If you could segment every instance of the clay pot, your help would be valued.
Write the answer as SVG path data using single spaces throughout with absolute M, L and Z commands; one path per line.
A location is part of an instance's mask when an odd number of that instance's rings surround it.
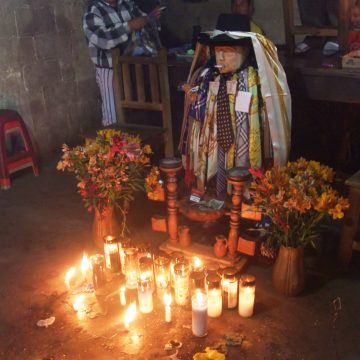
M 214 246 L 214 252 L 217 257 L 223 257 L 226 255 L 228 246 L 228 241 L 226 237 L 222 235 L 216 235 L 215 238 L 216 242 Z
M 282 246 L 280 250 L 273 268 L 272 279 L 275 289 L 281 293 L 288 296 L 295 296 L 301 293 L 305 287 L 305 277 L 304 254 L 304 247 L 299 247 L 295 248 Z
M 184 247 L 188 247 L 191 243 L 191 239 L 190 230 L 189 226 L 188 226 L 182 225 L 184 226 L 179 226 L 178 231 L 178 237 L 180 246 Z
M 104 242 L 104 236 L 109 235 L 117 235 L 119 229 L 119 225 L 115 217 L 113 206 L 102 209 L 104 210 L 100 213 L 99 209 L 95 209 L 94 219 L 93 224 L 93 240 L 98 249 L 103 250 Z

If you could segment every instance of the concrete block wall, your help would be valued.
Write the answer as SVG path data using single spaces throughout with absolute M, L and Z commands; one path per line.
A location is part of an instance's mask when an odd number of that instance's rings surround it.
M 70 142 L 88 127 L 101 122 L 99 95 L 94 76 L 94 69 L 88 55 L 87 48 L 82 30 L 82 17 L 86 4 L 86 0 L 0 0 L 0 108 L 11 108 L 17 110 L 23 118 L 40 153 L 44 155 L 57 149 L 64 142 Z

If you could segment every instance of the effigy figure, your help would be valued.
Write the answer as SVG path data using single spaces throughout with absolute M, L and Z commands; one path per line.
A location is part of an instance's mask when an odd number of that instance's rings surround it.
M 196 179 L 196 187 L 203 191 L 210 187 L 214 189 L 218 197 L 224 196 L 227 191 L 226 172 L 233 167 L 265 168 L 272 164 L 285 164 L 289 155 L 291 130 L 291 99 L 284 71 L 278 60 L 275 46 L 262 35 L 249 32 L 250 28 L 249 19 L 245 16 L 237 14 L 221 14 L 218 20 L 217 29 L 209 33 L 201 33 L 186 88 L 183 125 L 179 147 L 186 172 L 185 182 L 189 185 Z M 203 64 L 196 64 L 202 60 Z

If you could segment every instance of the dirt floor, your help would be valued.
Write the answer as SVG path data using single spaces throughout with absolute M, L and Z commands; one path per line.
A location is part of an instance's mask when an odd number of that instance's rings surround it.
M 36 178 L 28 171 L 13 177 L 11 189 L 0 193 L 0 360 L 100 359 L 169 359 L 176 351 L 164 352 L 164 345 L 172 339 L 183 343 L 174 359 L 192 359 L 193 354 L 217 343 L 227 334 L 234 333 L 243 335 L 245 339 L 241 346 L 229 347 L 227 359 L 360 359 L 360 313 L 359 309 L 360 289 L 360 275 L 359 259 L 355 258 L 351 267 L 345 273 L 336 267 L 335 254 L 337 233 L 329 239 L 330 245 L 325 245 L 320 253 L 308 262 L 308 283 L 306 291 L 300 296 L 291 299 L 277 294 L 271 285 L 271 268 L 253 264 L 246 270 L 255 275 L 257 279 L 255 313 L 252 318 L 242 319 L 235 310 L 225 311 L 220 319 L 209 319 L 208 336 L 196 339 L 191 332 L 191 309 L 173 306 L 173 321 L 169 324 L 164 323 L 164 308 L 160 301 L 155 301 L 155 311 L 148 315 L 139 315 L 131 326 L 130 333 L 125 331 L 121 320 L 124 309 L 120 306 L 118 296 L 107 296 L 103 293 L 96 299 L 92 293 L 87 295 L 92 309 L 91 316 L 79 316 L 71 307 L 74 296 L 65 288 L 64 277 L 68 267 L 79 264 L 84 250 L 89 254 L 96 253 L 92 240 L 92 215 L 86 212 L 77 193 L 73 176 L 55 171 L 55 159 L 42 169 L 41 176 Z M 166 239 L 164 234 L 151 232 L 150 217 L 157 211 L 159 206 L 141 198 L 132 208 L 130 214 L 130 226 L 134 241 L 151 241 L 154 248 Z M 47 328 L 37 326 L 37 321 L 55 316 L 55 322 Z M 116 289 L 122 279 L 114 278 L 109 286 Z M 334 299 L 341 301 L 341 310 L 334 307 Z

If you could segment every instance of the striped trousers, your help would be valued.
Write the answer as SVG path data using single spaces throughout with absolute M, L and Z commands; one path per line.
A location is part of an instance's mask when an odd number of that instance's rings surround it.
M 99 87 L 101 96 L 102 104 L 102 126 L 108 126 L 114 124 L 117 122 L 116 114 L 114 93 L 113 80 L 113 69 L 107 68 L 102 68 L 96 67 L 96 81 Z

